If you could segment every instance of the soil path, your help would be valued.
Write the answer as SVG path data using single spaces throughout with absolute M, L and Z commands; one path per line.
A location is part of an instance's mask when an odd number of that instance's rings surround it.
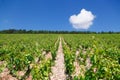
M 52 75 L 50 76 L 50 80 L 66 80 L 65 70 L 64 57 L 62 45 L 62 41 L 60 37 L 60 40 L 59 45 L 56 57 L 55 64 L 52 68 Z

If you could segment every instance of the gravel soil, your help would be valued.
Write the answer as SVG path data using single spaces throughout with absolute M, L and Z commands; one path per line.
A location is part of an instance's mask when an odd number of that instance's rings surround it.
M 58 51 L 56 57 L 55 64 L 52 68 L 51 66 L 52 74 L 50 77 L 50 80 L 66 80 L 65 67 L 64 60 L 64 56 L 62 46 L 62 42 L 60 37 L 60 39 Z

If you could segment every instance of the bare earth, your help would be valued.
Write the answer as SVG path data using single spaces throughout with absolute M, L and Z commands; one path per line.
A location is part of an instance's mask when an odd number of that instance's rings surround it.
M 80 68 L 79 61 L 78 63 L 76 59 L 74 63 L 75 69 L 75 70 L 72 76 L 72 77 L 80 75 Z M 78 56 L 80 51 L 76 51 L 76 58 Z
M 0 80 L 18 80 L 14 77 L 11 77 L 13 76 L 8 73 L 10 72 L 6 67 L 2 73 L 0 73 Z
M 60 37 L 60 39 L 59 46 L 56 58 L 55 63 L 55 64 L 52 68 L 52 75 L 50 76 L 50 80 L 66 80 L 65 70 L 64 57 L 62 46 L 62 42 Z

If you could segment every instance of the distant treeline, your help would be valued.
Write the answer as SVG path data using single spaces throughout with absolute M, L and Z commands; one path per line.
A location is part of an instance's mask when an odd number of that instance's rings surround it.
M 44 34 L 51 34 L 49 33 L 54 34 L 120 34 L 120 32 L 115 32 L 111 31 L 107 32 L 101 31 L 103 32 L 99 32 L 85 31 L 54 31 L 40 30 L 32 30 L 18 29 L 20 30 L 13 29 L 9 29 L 7 30 L 1 30 L 0 33 L 3 34 L 41 34 L 39 33 Z

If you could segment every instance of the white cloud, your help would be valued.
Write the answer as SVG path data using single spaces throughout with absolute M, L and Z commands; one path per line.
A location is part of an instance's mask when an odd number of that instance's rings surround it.
M 84 9 L 82 9 L 78 15 L 74 15 L 70 16 L 69 20 L 73 27 L 73 28 L 78 29 L 88 29 L 93 23 L 94 18 L 95 20 L 95 16 L 93 15 L 91 11 L 88 11 Z

